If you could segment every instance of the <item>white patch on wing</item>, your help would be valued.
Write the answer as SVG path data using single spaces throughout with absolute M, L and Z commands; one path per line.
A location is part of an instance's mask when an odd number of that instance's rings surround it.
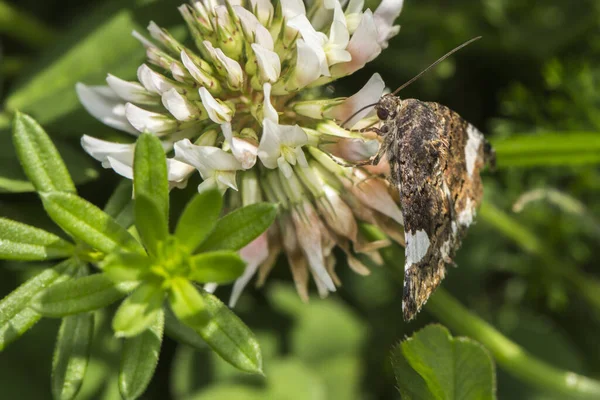
M 471 225 L 475 216 L 475 205 L 471 198 L 467 198 L 465 208 L 459 212 L 457 220 L 459 224 L 463 226 L 467 227 Z
M 465 154 L 466 166 L 469 177 L 472 177 L 479 152 L 479 149 L 482 143 L 483 136 L 473 125 L 469 124 L 467 128 L 468 139 L 465 148 Z
M 406 256 L 405 269 L 409 268 L 412 265 L 417 263 L 421 261 L 426 254 L 429 248 L 430 244 L 430 240 L 427 234 L 424 230 L 418 230 L 415 234 L 408 232 L 405 233 L 406 247 Z

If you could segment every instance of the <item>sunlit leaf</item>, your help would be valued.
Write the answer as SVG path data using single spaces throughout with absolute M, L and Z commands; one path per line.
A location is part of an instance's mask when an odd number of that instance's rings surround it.
M 134 189 L 136 200 L 141 195 L 148 196 L 156 205 L 164 220 L 168 221 L 169 205 L 169 190 L 166 159 L 164 149 L 158 137 L 148 133 L 144 133 L 138 139 L 135 146 L 134 167 Z M 136 209 L 136 218 L 139 212 Z M 135 207 L 138 207 L 137 202 Z
M 156 319 L 159 313 L 162 313 L 162 304 L 165 297 L 165 293 L 160 286 L 153 285 L 152 283 L 143 283 L 135 291 L 122 302 L 114 316 L 112 323 L 113 329 L 117 337 L 132 337 L 138 335 L 149 327 Z
M 231 250 L 239 250 L 256 238 L 270 226 L 274 220 L 277 214 L 277 206 L 269 203 L 257 203 L 236 210 L 228 214 L 219 220 L 211 234 L 201 245 L 198 251 L 205 251 L 226 249 Z
M 205 326 L 209 318 L 209 315 L 205 307 L 203 298 L 196 287 L 191 282 L 186 279 L 180 278 L 176 278 L 172 280 L 169 295 L 169 301 L 171 308 L 178 319 L 187 325 L 195 329 Z
M 230 251 L 217 251 L 213 252 L 203 253 L 193 256 L 190 260 L 190 265 L 191 269 L 189 278 L 195 281 L 205 283 L 228 283 L 238 278 L 244 271 L 245 267 L 245 263 L 236 252 Z
M 160 353 L 163 335 L 164 321 L 164 316 L 163 312 L 159 312 L 150 327 L 138 335 L 124 340 L 123 344 L 120 369 L 119 374 L 119 389 L 122 397 L 127 400 L 138 398 L 144 393 L 154 374 Z
M 46 260 L 67 257 L 72 254 L 74 250 L 74 246 L 61 238 L 45 231 L 28 225 L 13 221 L 4 218 L 0 218 L 0 258 L 14 260 Z
M 10 343 L 18 338 L 36 323 L 42 317 L 39 313 L 29 307 L 32 298 L 45 289 L 52 285 L 70 278 L 83 265 L 78 259 L 69 259 L 64 261 L 55 267 L 47 269 L 24 283 L 19 287 L 0 301 L 0 351 Z
M 468 338 L 453 338 L 445 327 L 438 325 L 429 325 L 401 343 L 392 352 L 392 362 L 400 393 L 408 399 L 414 398 L 421 399 L 444 399 L 479 400 L 496 398 L 496 387 L 494 365 L 489 353 L 482 345 Z
M 115 282 L 134 281 L 141 280 L 142 276 L 149 268 L 152 264 L 152 260 L 147 256 L 138 253 L 122 252 L 110 253 L 100 265 L 106 275 Z
M 135 218 L 136 228 L 148 252 L 153 255 L 157 255 L 159 243 L 165 241 L 168 235 L 168 230 L 167 221 L 165 217 L 161 212 L 153 197 L 151 197 L 144 192 L 136 194 L 135 205 Z
M 212 190 L 206 190 L 197 194 L 189 201 L 180 217 L 175 230 L 175 235 L 180 243 L 192 251 L 199 245 L 214 228 L 219 216 L 222 205 L 222 197 L 218 190 L 214 189 Z

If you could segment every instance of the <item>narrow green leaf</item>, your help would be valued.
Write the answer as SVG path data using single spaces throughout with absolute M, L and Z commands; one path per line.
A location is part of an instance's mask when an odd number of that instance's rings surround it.
M 168 235 L 168 230 L 167 221 L 162 213 L 154 199 L 144 193 L 138 193 L 135 202 L 135 225 L 141 239 L 149 253 L 155 255 L 157 254 L 159 242 L 164 242 Z
M 175 235 L 180 243 L 192 251 L 199 245 L 214 228 L 218 219 L 222 206 L 222 196 L 218 190 L 214 189 L 212 190 L 207 190 L 197 194 L 189 201 L 180 217 L 175 231 Z
M 154 285 L 150 283 L 143 283 L 135 291 L 122 302 L 114 316 L 112 323 L 113 329 L 117 337 L 132 337 L 137 335 L 144 331 L 156 320 L 158 313 L 162 312 L 162 304 L 165 297 L 165 293 L 160 286 Z
M 74 399 L 81 387 L 87 368 L 93 336 L 94 328 L 94 315 L 91 313 L 83 313 L 78 315 L 70 316 L 63 318 L 59 331 L 55 348 L 52 366 L 52 393 L 54 399 L 69 400 Z
M 74 193 L 77 192 L 67 169 L 60 155 L 51 140 L 43 129 L 34 119 L 27 115 L 17 112 L 14 119 L 13 126 L 13 141 L 22 166 L 27 176 L 38 192 L 62 191 Z
M 79 267 L 80 269 L 83 265 L 78 259 L 69 259 L 64 261 L 55 267 L 47 269 L 24 283 L 19 287 L 0 301 L 0 350 L 4 349 L 8 344 L 17 339 L 36 323 L 41 318 L 40 314 L 29 307 L 31 299 L 46 288 L 52 285 L 70 278 Z
M 429 325 L 406 340 L 393 350 L 392 360 L 401 395 L 406 398 L 480 400 L 496 398 L 496 389 L 494 365 L 488 352 L 482 345 L 468 338 L 453 338 L 445 327 L 438 325 Z M 415 373 L 407 372 L 407 365 L 415 371 L 423 380 L 416 379 Z M 430 393 L 424 393 L 425 388 Z
M 45 231 L 28 225 L 13 221 L 4 218 L 0 218 L 0 258 L 12 260 L 47 260 L 67 257 L 73 254 L 74 246 L 61 238 Z
M 37 295 L 32 301 L 30 306 L 35 310 L 45 316 L 52 317 L 61 317 L 80 313 L 93 311 L 107 306 L 124 297 L 137 286 L 138 282 L 130 282 L 116 283 L 102 273 L 71 280 L 53 285 Z
M 204 303 L 203 298 L 196 287 L 189 281 L 183 278 L 176 278 L 172 280 L 169 295 L 169 302 L 172 309 L 176 316 L 185 324 L 195 329 L 206 326 L 209 316 Z
M 203 283 L 208 283 L 212 282 L 221 284 L 230 282 L 238 278 L 244 271 L 245 267 L 245 263 L 236 252 L 230 251 L 214 251 L 216 252 L 201 253 L 192 257 L 190 261 L 191 271 L 188 279 Z
M 204 291 L 202 294 L 206 308 L 210 314 L 211 318 L 207 325 L 202 328 L 197 330 L 200 335 L 210 347 L 226 361 L 235 367 L 245 372 L 262 374 L 262 356 L 258 342 L 252 331 L 224 304 L 217 297 Z
M 122 397 L 126 400 L 139 398 L 146 389 L 152 378 L 159 358 L 163 335 L 164 323 L 164 312 L 159 312 L 151 326 L 143 332 L 135 337 L 124 340 L 119 375 L 119 389 Z
M 119 224 L 125 228 L 129 228 L 134 222 L 133 205 L 132 194 L 133 196 L 133 186 L 131 181 L 123 179 L 115 189 L 104 208 L 104 212 L 106 213 L 116 220 Z
M 138 199 L 140 195 L 145 195 L 152 199 L 158 208 L 165 221 L 168 221 L 169 207 L 169 190 L 167 168 L 165 152 L 160 140 L 154 135 L 147 133 L 143 133 L 137 140 L 135 148 L 134 163 L 134 183 L 135 198 Z M 136 201 L 135 207 L 138 208 L 138 202 Z M 136 209 L 136 218 L 139 212 Z
M 43 193 L 41 196 L 45 209 L 50 217 L 68 234 L 105 253 L 109 253 L 116 249 L 143 253 L 143 248 L 137 240 L 113 219 L 94 205 L 74 194 L 68 193 L 54 192 L 50 193 Z
M 147 271 L 152 264 L 152 260 L 148 256 L 137 253 L 123 252 L 109 254 L 102 262 L 100 265 L 106 275 L 115 282 L 136 281 L 141 280 L 142 274 Z
M 170 307 L 165 307 L 165 331 L 168 336 L 181 343 L 192 347 L 198 350 L 206 350 L 207 346 L 201 336 L 191 327 L 182 323 L 174 314 Z
M 239 250 L 257 237 L 271 225 L 277 214 L 277 206 L 269 203 L 259 203 L 247 206 L 234 211 L 220 219 L 211 234 L 206 241 L 202 243 L 198 251 L 203 252 L 213 250 L 229 249 L 230 250 Z

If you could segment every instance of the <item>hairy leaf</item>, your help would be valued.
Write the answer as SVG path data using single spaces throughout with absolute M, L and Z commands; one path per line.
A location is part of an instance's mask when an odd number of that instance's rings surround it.
M 214 252 L 203 253 L 193 256 L 190 261 L 191 270 L 189 278 L 195 281 L 203 283 L 228 283 L 238 278 L 244 271 L 245 267 L 245 263 L 236 252 L 230 251 L 216 251 Z
M 218 190 L 212 189 L 198 193 L 189 201 L 180 217 L 175 230 L 175 235 L 180 243 L 192 251 L 201 243 L 214 228 L 218 219 L 222 206 L 222 197 Z
M 73 245 L 57 236 L 40 229 L 14 221 L 9 220 L 4 218 L 0 218 L 0 258 L 4 259 L 21 260 L 45 260 L 68 257 L 73 253 L 74 249 Z
M 157 204 L 152 197 L 143 192 L 136 195 L 135 204 L 135 218 L 136 228 L 146 248 L 150 254 L 156 255 L 158 250 L 159 242 L 164 242 L 169 234 L 168 231 L 167 220 L 161 212 Z
M 165 295 L 161 287 L 148 283 L 143 283 L 134 292 L 123 301 L 117 310 L 112 322 L 113 329 L 117 337 L 132 337 L 138 335 L 149 327 L 156 319 L 158 314 L 162 312 L 162 305 Z

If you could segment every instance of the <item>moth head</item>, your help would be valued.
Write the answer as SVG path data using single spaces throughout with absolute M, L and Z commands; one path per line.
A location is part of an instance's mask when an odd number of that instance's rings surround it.
M 402 102 L 399 98 L 392 94 L 385 94 L 376 105 L 375 108 L 377 116 L 383 123 L 384 121 L 384 126 L 380 129 L 382 133 L 386 133 L 386 129 L 385 122 L 396 118 L 401 107 Z

